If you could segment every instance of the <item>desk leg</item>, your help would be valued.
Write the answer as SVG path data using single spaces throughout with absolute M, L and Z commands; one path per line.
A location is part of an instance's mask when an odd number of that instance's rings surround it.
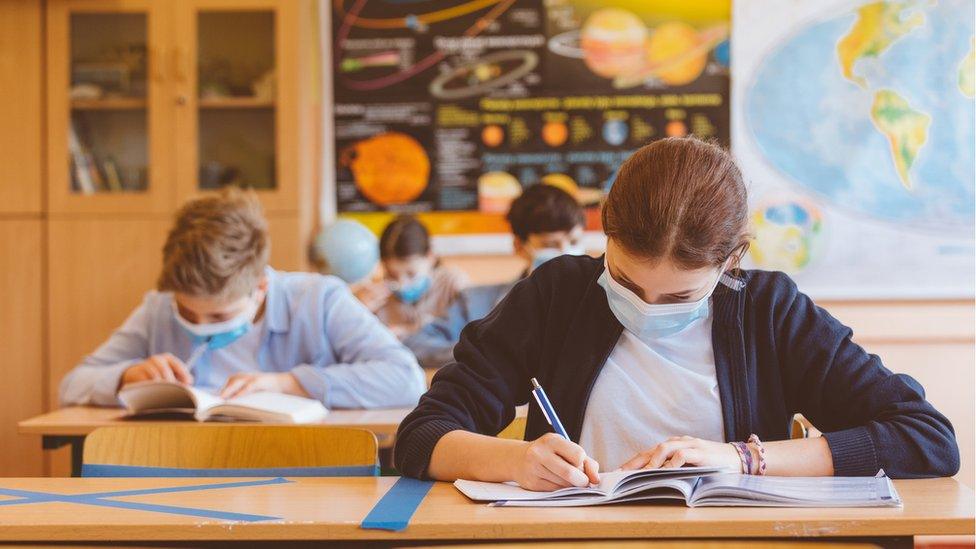
M 85 436 L 80 436 L 42 435 L 42 448 L 45 450 L 53 450 L 58 449 L 66 445 L 71 445 L 71 477 L 80 477 L 83 459 L 83 453 Z

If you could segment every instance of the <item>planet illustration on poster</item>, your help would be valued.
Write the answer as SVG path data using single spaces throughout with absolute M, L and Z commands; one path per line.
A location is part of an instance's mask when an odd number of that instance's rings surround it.
M 599 8 L 587 17 L 580 29 L 558 34 L 549 39 L 548 48 L 551 52 L 565 57 L 581 59 L 587 68 L 595 75 L 611 80 L 616 89 L 628 89 L 645 83 L 678 86 L 691 83 L 702 75 L 709 59 L 709 54 L 718 47 L 726 48 L 715 53 L 716 64 L 728 68 L 728 24 L 721 24 L 702 29 L 680 21 L 669 21 L 650 28 L 634 13 L 623 8 Z
M 602 130 L 602 135 L 604 139 L 608 144 L 616 146 L 623 144 L 627 138 L 629 130 L 628 124 L 623 120 L 609 120 L 604 123 Z
M 503 215 L 507 212 L 512 201 L 521 194 L 522 188 L 518 180 L 511 174 L 501 171 L 486 172 L 478 178 L 478 196 L 479 210 L 483 213 L 490 214 Z
M 432 95 L 440 99 L 454 100 L 483 95 L 494 89 L 514 83 L 530 73 L 538 65 L 539 57 L 535 52 L 528 50 L 505 50 L 488 54 L 473 60 L 462 63 L 444 71 L 431 81 L 429 90 Z
M 420 196 L 427 187 L 430 173 L 430 161 L 426 152 L 416 139 L 406 134 L 398 132 L 386 132 L 360 141 L 343 151 L 340 156 L 340 162 L 351 170 L 357 187 L 366 198 L 377 205 L 386 206 L 408 203 Z

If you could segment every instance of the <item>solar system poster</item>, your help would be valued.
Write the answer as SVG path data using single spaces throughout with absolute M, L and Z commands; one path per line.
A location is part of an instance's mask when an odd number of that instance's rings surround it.
M 357 219 L 378 231 L 397 213 L 417 213 L 434 234 L 507 233 L 504 213 L 526 186 L 551 183 L 568 191 L 586 206 L 588 230 L 599 230 L 599 204 L 612 183 L 617 166 L 635 149 L 659 137 L 693 134 L 729 145 L 729 0 L 692 2 L 661 0 L 602 2 L 582 0 L 335 0 L 330 4 L 336 165 L 336 203 L 339 214 Z

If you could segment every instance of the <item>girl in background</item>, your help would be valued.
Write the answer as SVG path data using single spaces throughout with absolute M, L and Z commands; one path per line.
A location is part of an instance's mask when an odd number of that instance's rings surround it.
M 431 249 L 429 233 L 422 223 L 413 216 L 401 215 L 392 221 L 384 230 L 380 239 L 380 256 L 384 274 L 382 280 L 363 286 L 356 290 L 356 296 L 388 326 L 401 340 L 415 333 L 425 324 L 434 318 L 444 315 L 459 293 L 468 284 L 466 276 L 460 270 L 442 265 Z

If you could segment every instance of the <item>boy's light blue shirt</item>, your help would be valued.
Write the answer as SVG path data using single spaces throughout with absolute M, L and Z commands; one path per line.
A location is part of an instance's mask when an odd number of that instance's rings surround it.
M 315 274 L 278 272 L 268 268 L 268 284 L 264 318 L 257 329 L 262 330 L 258 354 L 251 365 L 242 365 L 223 349 L 205 351 L 193 369 L 206 368 L 206 376 L 195 376 L 195 385 L 201 377 L 208 388 L 221 387 L 229 375 L 243 371 L 282 372 L 291 371 L 309 394 L 331 408 L 407 407 L 415 405 L 425 388 L 425 378 L 414 357 L 381 322 L 354 297 L 339 278 Z M 60 388 L 61 404 L 120 405 L 116 393 L 123 371 L 154 354 L 171 353 L 186 362 L 194 349 L 191 337 L 177 322 L 174 316 L 171 293 L 150 291 L 140 305 L 111 337 L 63 378 Z

